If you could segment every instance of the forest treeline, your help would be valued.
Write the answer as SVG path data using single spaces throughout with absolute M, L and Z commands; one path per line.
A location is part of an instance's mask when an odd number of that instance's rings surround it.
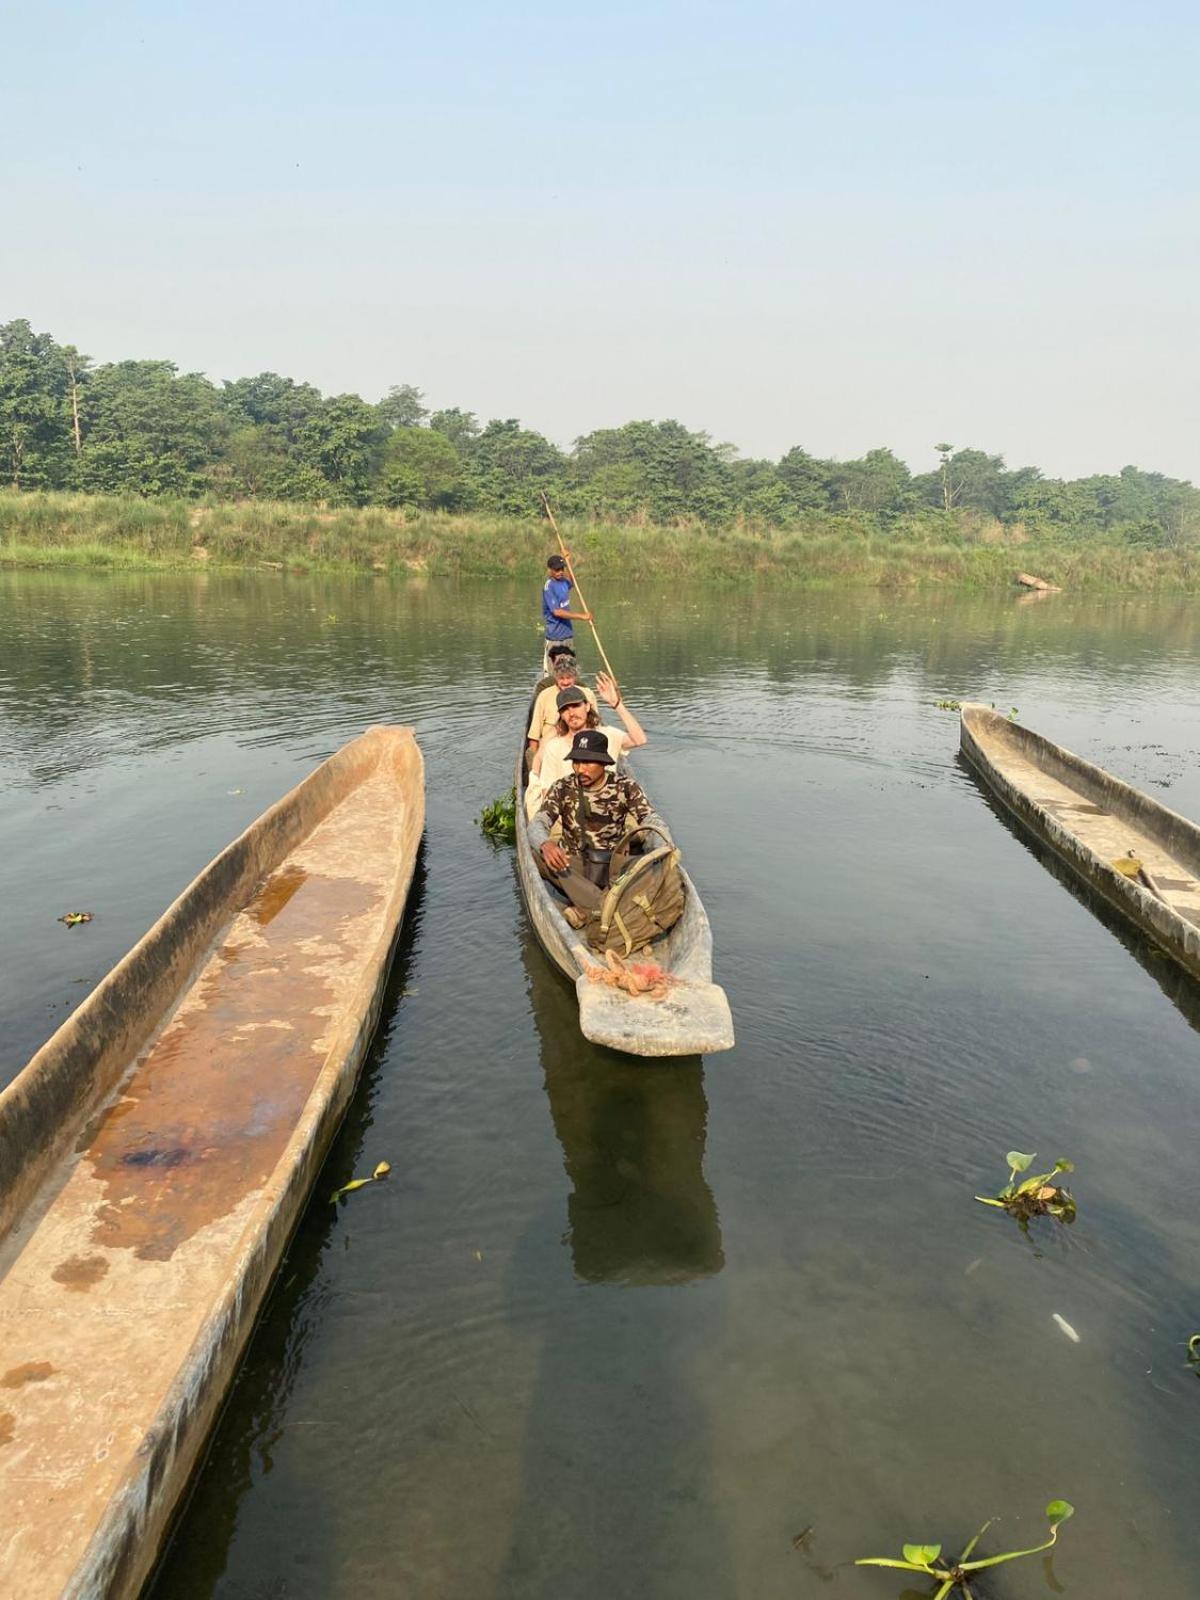
M 939 467 L 917 475 L 886 446 L 849 461 L 821 460 L 797 445 L 776 461 L 748 458 L 675 421 L 635 421 L 583 435 L 567 452 L 514 419 L 480 420 L 459 407 L 430 411 L 419 388 L 401 383 L 375 404 L 355 394 L 324 395 L 313 385 L 268 373 L 216 384 L 165 359 L 97 363 L 19 318 L 0 326 L 0 483 L 17 491 L 54 489 L 237 501 L 262 499 L 334 506 L 375 506 L 519 516 L 537 512 L 543 489 L 566 515 L 621 521 L 785 529 L 805 526 L 826 513 L 882 526 L 915 514 L 992 521 L 1038 534 L 1085 538 L 1101 535 L 1139 546 L 1174 548 L 1200 542 L 1200 492 L 1191 483 L 1126 465 L 1119 473 L 1069 480 L 1046 477 L 1035 467 L 1008 468 L 1000 455 L 938 443 Z

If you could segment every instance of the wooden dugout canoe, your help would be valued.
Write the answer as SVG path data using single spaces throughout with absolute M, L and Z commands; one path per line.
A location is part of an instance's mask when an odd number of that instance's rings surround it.
M 515 770 L 517 869 L 521 892 L 535 935 L 552 962 L 576 987 L 581 1031 L 589 1041 L 639 1056 L 686 1056 L 727 1050 L 734 1045 L 732 1016 L 724 990 L 712 982 L 712 937 L 710 923 L 696 887 L 685 871 L 686 905 L 676 926 L 653 945 L 653 958 L 677 980 L 662 1000 L 635 997 L 590 979 L 587 972 L 599 964 L 580 933 L 570 927 L 562 916 L 563 897 L 553 893 L 539 872 L 527 835 L 524 808 L 526 731 L 532 709 L 532 700 L 523 725 Z
M 30 1600 L 133 1597 L 143 1585 L 228 1388 L 264 1297 L 348 1102 L 373 1031 L 425 820 L 423 763 L 411 729 L 378 727 L 349 743 L 264 814 L 207 867 L 0 1095 L 0 1592 Z
M 1016 817 L 1045 840 L 1076 873 L 1176 959 L 1192 975 L 1200 978 L 1200 827 L 1094 765 L 1027 728 L 975 703 L 961 707 L 960 742 L 965 758 Z M 1143 874 L 1134 878 L 1112 864 L 1132 858 L 1143 866 Z

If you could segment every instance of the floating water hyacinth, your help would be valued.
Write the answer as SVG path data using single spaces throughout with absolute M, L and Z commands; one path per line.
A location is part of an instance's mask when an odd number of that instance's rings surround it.
M 73 911 L 62 915 L 57 920 L 65 924 L 68 929 L 89 923 L 93 920 L 93 914 L 86 911 Z
M 983 1534 L 991 1525 L 991 1521 L 985 1523 L 968 1543 L 957 1561 L 947 1562 L 941 1555 L 941 1544 L 905 1544 L 902 1548 L 902 1558 L 861 1558 L 854 1564 L 878 1566 L 918 1573 L 935 1579 L 939 1585 L 932 1600 L 942 1600 L 958 1587 L 966 1600 L 972 1600 L 971 1579 L 977 1571 L 1050 1549 L 1056 1542 L 1059 1525 L 1073 1515 L 1074 1507 L 1063 1499 L 1050 1501 L 1046 1508 L 1046 1515 L 1050 1525 L 1048 1540 L 1038 1546 L 975 1560 L 969 1560 Z
M 387 1177 L 390 1172 L 390 1164 L 386 1161 L 380 1161 L 370 1177 L 356 1178 L 334 1191 L 331 1196 L 331 1204 L 336 1205 L 346 1195 Z
M 516 797 L 514 788 L 506 795 L 498 797 L 485 807 L 476 820 L 484 835 L 497 842 L 516 843 Z
M 1026 1229 L 1031 1218 L 1046 1215 L 1054 1216 L 1061 1222 L 1074 1222 L 1077 1207 L 1069 1190 L 1051 1181 L 1060 1173 L 1074 1171 L 1073 1162 L 1059 1157 L 1051 1171 L 1026 1178 L 1018 1184 L 1016 1175 L 1026 1172 L 1035 1158 L 1035 1153 L 1028 1154 L 1011 1150 L 1006 1157 L 1010 1172 L 1009 1183 L 994 1197 L 974 1196 L 980 1203 L 1008 1211 Z

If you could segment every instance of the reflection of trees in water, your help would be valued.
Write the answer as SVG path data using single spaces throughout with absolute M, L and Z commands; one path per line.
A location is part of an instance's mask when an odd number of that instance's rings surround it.
M 770 684 L 791 685 L 809 678 L 867 688 L 889 682 L 899 671 L 917 672 L 932 691 L 953 684 L 986 684 L 1033 669 L 1050 677 L 1085 664 L 1088 675 L 1101 682 L 1175 658 L 1200 655 L 1200 615 L 1188 597 L 1055 595 L 1039 607 L 1022 606 L 1017 592 L 976 593 L 874 589 L 808 590 L 768 579 L 743 586 L 638 583 L 635 602 L 611 579 L 588 586 L 589 599 L 620 638 L 620 668 L 631 683 L 653 683 L 660 695 L 691 704 L 705 681 L 760 673 Z
M 1188 598 L 1079 599 L 1058 595 L 1039 608 L 1023 607 L 1009 594 L 899 594 L 887 591 L 796 594 L 785 608 L 777 588 L 756 620 L 761 626 L 743 631 L 745 655 L 737 657 L 743 665 L 760 659 L 771 679 L 787 683 L 812 675 L 835 678 L 863 688 L 887 682 L 899 668 L 916 668 L 932 690 L 953 683 L 991 683 L 1004 676 L 1038 671 L 1053 676 L 1060 665 L 1086 663 L 1088 674 L 1100 682 L 1175 656 L 1200 654 L 1200 616 Z
M 313 576 L 248 571 L 237 573 L 103 575 L 17 572 L 0 575 L 5 716 L 21 744 L 16 759 L 31 768 L 62 761 L 64 740 L 77 739 L 76 763 L 88 764 L 88 745 L 110 735 L 144 746 L 156 717 L 171 723 L 170 736 L 264 724 L 264 706 L 343 705 L 362 721 L 400 713 L 415 684 L 526 684 L 536 656 L 537 583 Z M 611 577 L 588 592 L 620 641 L 620 670 L 630 683 L 652 685 L 659 699 L 695 707 L 706 683 L 755 676 L 777 686 L 813 679 L 869 688 L 916 669 L 931 692 L 1036 671 L 1048 677 L 1081 664 L 1099 682 L 1200 653 L 1200 616 L 1187 598 L 1082 599 L 1063 594 L 1038 607 L 1022 607 L 1010 596 L 789 589 L 775 582 L 730 586 L 640 583 L 634 592 Z M 586 636 L 579 645 L 586 670 L 595 666 Z
M 248 574 L 143 574 L 110 576 L 21 573 L 0 575 L 0 667 L 4 716 L 14 736 L 5 755 L 46 782 L 89 765 L 116 745 L 129 752 L 183 743 L 216 732 L 296 734 L 340 712 L 356 726 L 409 714 L 415 685 L 461 682 L 479 671 L 474 654 L 464 672 L 462 620 L 456 613 L 456 585 L 392 584 L 363 578 Z M 503 639 L 497 651 L 508 669 L 534 659 L 532 617 L 498 617 L 481 587 L 476 604 Z
M 638 1065 L 587 1044 L 579 1034 L 576 1000 L 525 930 L 523 951 L 548 1098 L 569 1181 L 566 1237 L 576 1282 L 541 1289 L 541 1344 L 521 1450 L 514 1524 L 495 1592 L 498 1597 L 587 1600 L 628 1592 L 683 1596 L 732 1593 L 730 1556 L 715 1485 L 707 1409 L 690 1376 L 722 1305 L 710 1292 L 698 1304 L 689 1283 L 710 1282 L 724 1265 L 718 1215 L 702 1170 L 707 1109 L 700 1061 Z M 507 1290 L 515 1307 L 528 1303 L 530 1275 L 545 1268 L 535 1244 L 546 1224 L 539 1218 L 514 1253 Z

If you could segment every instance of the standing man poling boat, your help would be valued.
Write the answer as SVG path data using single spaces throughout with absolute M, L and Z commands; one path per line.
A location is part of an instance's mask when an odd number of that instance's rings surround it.
M 573 583 L 567 573 L 567 560 L 562 554 L 552 554 L 547 561 L 547 577 L 543 587 L 542 604 L 547 654 L 553 645 L 566 643 L 573 648 L 574 642 L 573 621 L 592 622 L 591 613 L 586 610 L 575 612 L 568 608 Z

